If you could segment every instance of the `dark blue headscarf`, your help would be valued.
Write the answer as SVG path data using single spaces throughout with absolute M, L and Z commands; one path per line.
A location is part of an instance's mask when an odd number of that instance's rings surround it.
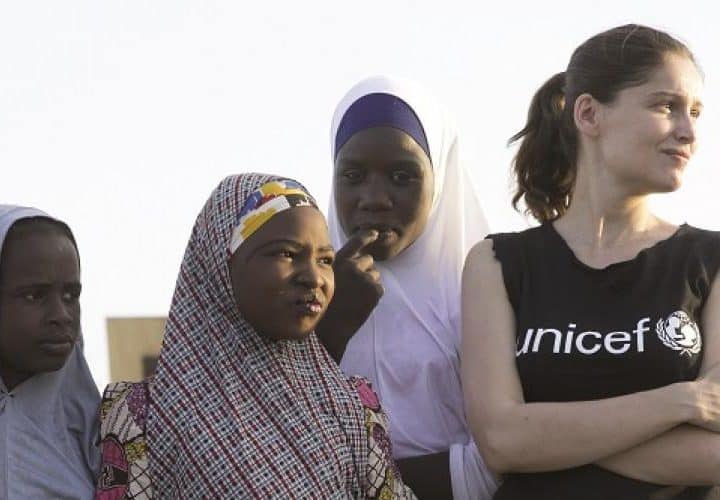
M 352 104 L 345 113 L 338 128 L 335 138 L 335 160 L 340 149 L 355 133 L 372 127 L 392 127 L 400 130 L 411 136 L 431 159 L 431 156 L 425 131 L 415 111 L 404 101 L 396 96 L 383 93 L 372 93 L 361 97 Z

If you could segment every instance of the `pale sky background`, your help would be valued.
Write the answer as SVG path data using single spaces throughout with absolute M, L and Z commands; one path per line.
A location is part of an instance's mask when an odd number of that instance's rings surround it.
M 302 180 L 326 208 L 330 186 L 329 127 L 334 106 L 348 88 L 362 77 L 383 72 L 413 78 L 427 85 L 458 118 L 466 164 L 474 178 L 493 231 L 522 229 L 531 223 L 510 209 L 509 168 L 512 151 L 505 147 L 506 140 L 523 125 L 531 95 L 551 75 L 564 69 L 574 48 L 594 33 L 620 24 L 638 22 L 668 30 L 691 46 L 706 74 L 705 110 L 700 122 L 700 150 L 690 164 L 681 191 L 654 199 L 658 212 L 670 220 L 720 230 L 720 41 L 718 8 L 710 1 L 605 1 L 477 2 L 387 0 L 278 2 L 186 0 L 120 1 L 4 0 L 0 4 L 0 202 L 39 206 L 70 224 L 79 242 L 83 272 L 83 324 L 88 362 L 100 387 L 109 379 L 105 317 L 167 314 L 181 258 L 197 213 L 215 185 L 227 174 L 249 171 L 275 172 Z

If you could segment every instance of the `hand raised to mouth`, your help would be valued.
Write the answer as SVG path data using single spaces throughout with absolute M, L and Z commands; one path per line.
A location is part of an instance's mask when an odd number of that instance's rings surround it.
M 374 229 L 361 229 L 356 232 L 337 253 L 333 267 L 335 275 L 335 294 L 325 315 L 316 328 L 316 332 L 328 351 L 335 360 L 339 362 L 350 339 L 366 320 L 384 293 L 380 278 L 380 274 L 374 266 L 374 259 L 367 251 L 367 247 L 377 240 L 379 233 Z

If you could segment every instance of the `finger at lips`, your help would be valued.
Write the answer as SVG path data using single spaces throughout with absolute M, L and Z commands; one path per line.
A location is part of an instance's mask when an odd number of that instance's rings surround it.
M 379 235 L 378 231 L 374 230 L 362 230 L 354 234 L 336 254 L 336 257 L 341 259 L 346 258 L 352 258 L 359 254 L 364 254 L 363 250 L 377 239 Z

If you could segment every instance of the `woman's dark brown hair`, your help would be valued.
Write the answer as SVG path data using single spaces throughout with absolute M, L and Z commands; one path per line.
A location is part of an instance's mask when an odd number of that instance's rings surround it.
M 521 141 L 513 162 L 513 169 L 517 184 L 512 205 L 517 209 L 519 200 L 524 199 L 527 212 L 541 222 L 550 221 L 562 215 L 567 209 L 571 201 L 576 175 L 576 164 L 578 149 L 578 138 L 573 117 L 573 107 L 578 96 L 587 93 L 601 103 L 611 103 L 620 90 L 647 82 L 668 54 L 679 54 L 695 62 L 694 56 L 685 45 L 666 33 L 646 26 L 631 24 L 614 28 L 594 36 L 586 41 L 573 52 L 566 71 L 554 75 L 538 90 L 532 99 L 525 127 L 509 140 L 510 144 Z

